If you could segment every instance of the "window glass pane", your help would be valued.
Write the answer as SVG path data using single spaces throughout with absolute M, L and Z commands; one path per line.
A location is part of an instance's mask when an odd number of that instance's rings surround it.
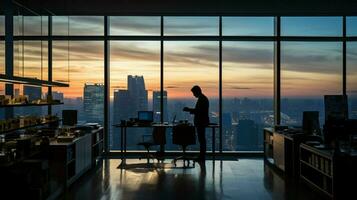
M 281 35 L 286 36 L 342 36 L 342 17 L 281 17 Z
M 119 124 L 121 120 L 130 120 L 130 118 L 138 118 L 138 111 L 156 111 L 154 117 L 156 122 L 160 122 L 160 113 L 156 112 L 160 110 L 160 104 L 157 104 L 157 100 L 153 97 L 156 92 L 160 90 L 160 41 L 113 41 L 111 44 L 110 56 L 111 76 L 110 84 L 111 106 L 111 124 Z M 139 149 L 143 150 L 142 146 L 136 145 L 143 140 L 142 135 L 151 135 L 151 130 L 142 128 L 138 129 L 133 128 L 128 129 L 127 148 L 130 150 L 135 150 Z M 110 138 L 110 150 L 116 150 L 120 149 L 120 129 L 111 127 Z
M 4 16 L 0 16 L 0 35 L 5 35 L 5 17 Z
M 353 17 L 347 17 L 346 20 L 346 28 L 347 36 L 357 36 L 357 17 L 355 16 Z
M 0 74 L 5 74 L 5 43 L 4 41 L 0 41 Z
M 14 67 L 14 76 L 23 76 L 24 74 L 24 53 L 23 55 L 25 44 L 24 46 L 24 41 L 14 41 L 14 50 L 13 48 L 14 55 L 14 59 L 13 63 Z
M 356 119 L 357 119 L 357 42 L 351 42 L 347 43 L 347 93 L 349 101 L 349 118 Z
M 104 35 L 104 17 L 100 16 L 55 16 L 57 17 L 53 17 L 53 35 L 66 35 L 93 36 L 97 35 L 100 36 Z
M 48 41 L 14 41 L 14 76 L 21 76 L 29 78 L 34 78 L 42 80 L 48 80 Z
M 204 93 L 209 99 L 209 112 L 210 122 L 214 123 L 218 123 L 219 113 L 218 89 L 219 87 L 219 70 L 218 65 L 219 47 L 218 42 L 214 41 L 206 42 L 197 41 L 183 42 L 169 41 L 164 43 L 164 88 L 167 93 L 168 117 L 168 121 L 172 122 L 173 119 L 180 120 L 187 120 L 191 123 L 193 123 L 193 116 L 187 113 L 182 111 L 183 107 L 194 107 L 197 100 L 192 94 L 191 89 L 194 85 L 199 85 Z M 212 130 L 206 129 L 207 150 L 212 150 Z M 168 142 L 166 146 L 167 149 L 178 150 L 180 146 L 172 144 L 172 138 L 167 138 Z M 198 140 L 195 146 L 188 147 L 192 150 L 199 150 Z M 218 147 L 218 138 L 216 141 L 216 147 Z M 216 138 L 220 135 L 216 131 Z
M 22 35 L 37 36 L 42 35 L 44 36 L 48 34 L 48 17 L 46 16 L 14 16 L 14 35 Z
M 239 151 L 263 150 L 263 128 L 273 126 L 274 122 L 273 99 L 273 72 L 274 44 L 271 42 L 223 42 L 223 59 L 222 90 L 223 113 L 222 117 L 223 139 L 223 150 L 228 151 L 240 150 Z
M 272 17 L 223 17 L 222 20 L 222 34 L 226 36 L 236 35 L 237 36 L 273 36 L 274 34 L 274 18 Z
M 52 34 L 55 35 L 68 35 L 69 33 L 69 17 L 67 16 L 53 16 L 52 19 Z
M 342 43 L 334 42 L 282 42 L 281 79 L 281 116 L 282 124 L 289 125 L 296 125 L 301 126 L 302 122 L 302 115 L 303 111 L 319 111 L 320 126 L 324 125 L 324 95 L 338 95 L 342 94 Z
M 164 35 L 218 35 L 219 33 L 219 18 L 217 17 L 164 17 Z
M 135 17 L 129 16 L 131 17 L 123 16 L 116 16 L 114 17 L 110 17 L 110 35 L 160 35 L 160 26 L 161 28 L 160 21 L 161 21 L 160 17 Z
M 91 122 L 95 122 L 103 125 L 104 117 L 104 60 L 104 44 L 100 41 L 70 41 L 70 72 L 69 76 L 70 78 L 69 87 L 59 88 L 53 88 L 53 98 L 61 100 L 63 99 L 64 105 L 54 106 L 53 109 L 53 113 L 61 117 L 63 109 L 69 109 L 78 110 L 78 123 Z M 66 79 L 68 75 L 67 73 L 62 73 L 64 74 L 53 74 L 60 79 Z M 57 54 L 62 51 L 60 47 L 65 45 L 58 43 L 52 48 L 56 48 Z M 66 62 L 60 56 L 56 62 L 61 66 L 62 60 L 64 66 Z M 63 78 L 59 77 L 63 75 Z
M 104 35 L 104 17 L 100 16 L 70 16 L 69 33 L 69 35 Z
M 69 73 L 69 66 L 71 62 L 69 59 L 69 53 L 73 54 L 74 53 L 79 50 L 70 51 L 70 47 L 71 42 L 67 41 L 53 41 L 52 48 L 53 46 L 52 53 L 52 63 L 53 61 L 52 68 L 52 80 L 56 82 L 61 82 L 68 83 L 70 74 Z
M 5 83 L 1 82 L 0 83 L 0 95 L 5 95 Z M 0 120 L 6 119 L 5 118 L 5 108 L 0 108 Z
M 13 30 L 14 32 L 12 33 L 16 36 L 17 35 L 23 35 L 24 33 L 24 28 L 23 21 L 24 17 L 22 16 L 14 16 L 13 19 L 13 27 L 14 25 Z

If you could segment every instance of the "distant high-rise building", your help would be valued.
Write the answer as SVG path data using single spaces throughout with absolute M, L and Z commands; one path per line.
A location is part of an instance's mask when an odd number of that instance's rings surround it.
M 60 102 L 63 102 L 64 100 L 64 94 L 61 92 L 56 91 L 52 91 L 52 98 L 55 100 L 60 100 Z
M 84 86 L 83 105 L 86 121 L 102 123 L 104 120 L 104 115 L 103 117 L 104 109 L 104 84 L 100 84 L 94 83 L 96 84 L 90 84 L 86 83 Z
M 28 95 L 29 99 L 30 102 L 34 100 L 36 100 L 41 99 L 42 95 L 42 88 L 40 87 L 31 86 L 27 85 L 24 85 L 23 90 L 24 88 L 24 95 Z
M 114 124 L 116 124 L 120 123 L 121 120 L 128 120 L 128 119 L 136 117 L 136 113 L 134 110 L 130 95 L 128 90 L 115 90 L 114 93 L 114 105 L 113 109 L 114 116 L 113 114 Z
M 148 93 L 145 87 L 144 76 L 138 76 L 128 75 L 127 80 L 127 90 L 114 90 L 113 119 L 114 124 L 120 123 L 121 120 L 128 120 L 131 118 L 137 118 L 137 111 L 143 111 L 148 110 Z M 141 132 L 136 130 L 130 130 L 130 136 L 127 141 L 129 144 L 138 142 L 140 137 Z M 119 149 L 120 140 L 119 139 L 119 134 L 111 132 L 111 139 L 112 149 Z
M 235 150 L 233 139 L 234 138 L 232 126 L 232 118 L 231 113 L 223 113 L 222 116 L 222 123 L 223 147 L 224 150 Z
M 257 126 L 253 120 L 245 119 L 241 120 L 239 120 L 237 128 L 237 150 L 257 150 L 259 147 L 258 141 L 258 137 L 259 131 Z
M 153 104 L 154 120 L 157 121 L 161 121 L 161 92 L 159 91 L 153 91 Z M 167 91 L 163 91 L 163 119 L 166 123 L 168 121 L 168 117 L 167 102 Z
M 136 76 L 128 75 L 127 82 L 129 95 L 131 99 L 131 103 L 133 104 L 133 109 L 136 111 L 148 110 L 148 94 L 146 89 L 145 88 L 144 76 Z

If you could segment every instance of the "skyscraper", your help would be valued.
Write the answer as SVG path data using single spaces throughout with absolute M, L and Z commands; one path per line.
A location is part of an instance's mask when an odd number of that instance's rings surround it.
M 60 100 L 58 101 L 63 102 L 64 100 L 64 94 L 61 92 L 56 91 L 52 91 L 52 98 L 55 100 Z
M 113 119 L 113 123 L 116 124 L 120 123 L 121 120 L 128 120 L 131 118 L 137 118 L 137 111 L 143 111 L 148 110 L 148 93 L 145 87 L 144 76 L 138 76 L 128 75 L 127 80 L 127 90 L 114 90 Z M 134 144 L 140 140 L 142 131 L 134 130 L 130 130 L 130 136 L 127 140 L 128 144 Z M 120 140 L 119 139 L 119 135 L 116 129 L 115 132 L 111 132 L 112 144 L 112 149 L 119 149 Z
M 258 141 L 258 135 L 259 133 L 258 128 L 254 121 L 249 119 L 242 119 L 244 120 L 239 120 L 237 128 L 237 150 L 256 150 L 259 148 Z
M 135 112 L 141 110 L 147 110 L 148 108 L 148 94 L 146 89 L 145 88 L 144 76 L 136 76 L 128 75 L 127 81 L 127 85 L 130 98 L 132 103 L 134 107 L 133 108 Z
M 153 104 L 154 120 L 156 121 L 160 121 L 161 119 L 161 92 L 159 91 L 153 91 Z M 163 91 L 163 119 L 166 123 L 168 121 L 168 117 L 167 100 L 167 91 Z
M 101 123 L 103 122 L 104 104 L 103 99 L 104 101 L 104 84 L 100 84 L 96 83 L 92 84 L 86 83 L 84 86 L 84 97 L 83 101 L 85 117 L 86 119 L 84 120 L 91 122 L 97 122 Z
M 40 87 L 31 86 L 27 85 L 24 85 L 23 90 L 24 88 L 24 95 L 28 95 L 29 99 L 29 102 L 32 102 L 30 101 L 41 99 L 42 93 L 42 88 Z

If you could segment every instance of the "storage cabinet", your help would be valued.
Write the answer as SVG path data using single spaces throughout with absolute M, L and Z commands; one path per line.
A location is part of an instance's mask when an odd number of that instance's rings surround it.
M 312 146 L 305 144 L 300 144 L 300 177 L 302 181 L 331 199 L 349 199 L 353 194 L 354 196 L 355 185 L 353 181 L 356 179 L 356 171 L 355 167 L 357 163 L 356 160 L 357 155 L 352 153 L 343 153 L 329 149 L 316 148 Z

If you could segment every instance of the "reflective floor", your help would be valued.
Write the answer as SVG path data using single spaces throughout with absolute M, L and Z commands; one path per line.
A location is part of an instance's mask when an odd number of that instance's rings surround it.
M 100 166 L 86 174 L 72 186 L 62 199 L 122 199 L 126 200 L 137 199 L 149 200 L 168 199 L 180 200 L 183 199 L 214 199 L 212 200 L 226 199 L 302 199 L 306 200 L 311 199 L 320 199 L 320 197 L 304 185 L 300 184 L 286 183 L 282 177 L 265 165 L 263 159 L 216 160 L 209 160 L 204 164 L 196 164 L 195 167 L 187 168 L 182 168 L 182 163 L 178 163 L 176 167 L 170 164 L 168 164 L 155 168 L 151 166 L 147 167 L 143 164 L 136 165 L 134 164 L 146 162 L 135 159 L 127 159 L 128 169 L 116 169 L 120 162 L 120 159 L 109 159 L 103 161 Z M 171 163 L 168 159 L 165 163 Z

